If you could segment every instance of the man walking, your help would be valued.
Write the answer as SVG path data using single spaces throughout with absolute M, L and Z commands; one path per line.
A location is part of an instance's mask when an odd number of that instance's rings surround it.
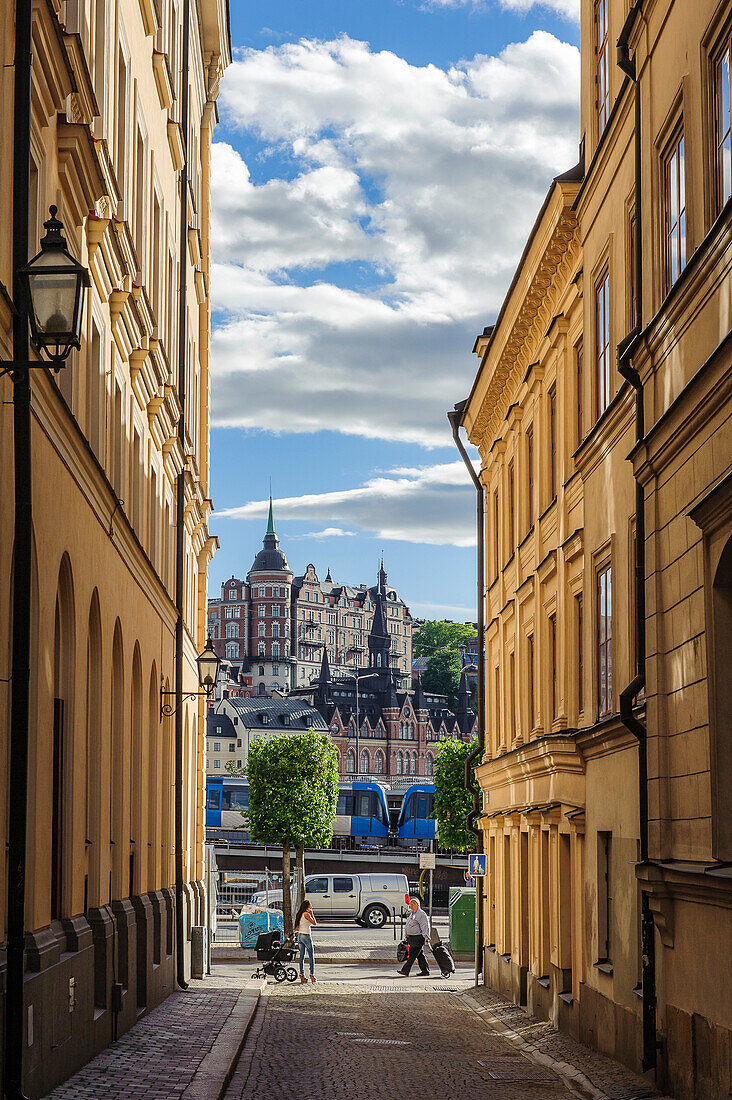
M 405 931 L 409 949 L 408 957 L 403 967 L 397 971 L 400 976 L 408 976 L 415 960 L 419 962 L 420 972 L 420 977 L 428 977 L 430 973 L 423 950 L 430 937 L 430 924 L 428 915 L 420 906 L 418 899 L 411 898 L 409 904 L 411 912 L 406 922 Z

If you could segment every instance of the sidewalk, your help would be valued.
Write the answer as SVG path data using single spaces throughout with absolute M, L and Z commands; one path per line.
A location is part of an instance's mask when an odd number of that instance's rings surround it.
M 223 1096 L 238 1058 L 265 982 L 248 980 L 239 967 L 219 968 L 205 981 L 192 981 L 188 989 L 175 991 L 159 1006 L 71 1078 L 51 1092 L 45 1100 L 135 1100 L 145 1098 L 149 1100 L 219 1100 Z

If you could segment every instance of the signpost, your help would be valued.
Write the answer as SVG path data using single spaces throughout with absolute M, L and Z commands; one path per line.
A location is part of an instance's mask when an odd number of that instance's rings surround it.
M 485 877 L 487 873 L 486 868 L 486 864 L 487 858 L 485 853 L 470 853 L 468 860 L 468 871 L 470 876 L 474 878 L 481 877 Z
M 434 851 L 434 841 L 430 840 L 430 851 L 425 853 L 420 853 L 420 869 L 429 869 L 429 916 L 431 922 L 432 913 L 433 891 L 433 875 L 436 864 L 436 857 Z

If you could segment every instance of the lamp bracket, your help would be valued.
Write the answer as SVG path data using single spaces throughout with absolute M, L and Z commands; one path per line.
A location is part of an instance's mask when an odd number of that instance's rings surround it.
M 160 694 L 161 698 L 160 709 L 160 721 L 164 718 L 173 716 L 176 712 L 176 707 L 163 701 L 164 697 L 169 696 L 176 696 L 176 691 L 165 691 L 161 688 Z M 195 692 L 184 692 L 181 698 L 181 702 L 198 697 L 210 697 L 213 689 Z

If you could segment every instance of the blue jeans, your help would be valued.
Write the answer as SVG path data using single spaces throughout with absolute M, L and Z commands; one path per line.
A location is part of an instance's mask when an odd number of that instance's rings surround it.
M 306 949 L 308 955 L 310 970 L 310 974 L 314 975 L 314 955 L 312 938 L 310 934 L 298 933 L 299 953 L 299 968 L 301 976 L 304 972 L 304 960 Z

